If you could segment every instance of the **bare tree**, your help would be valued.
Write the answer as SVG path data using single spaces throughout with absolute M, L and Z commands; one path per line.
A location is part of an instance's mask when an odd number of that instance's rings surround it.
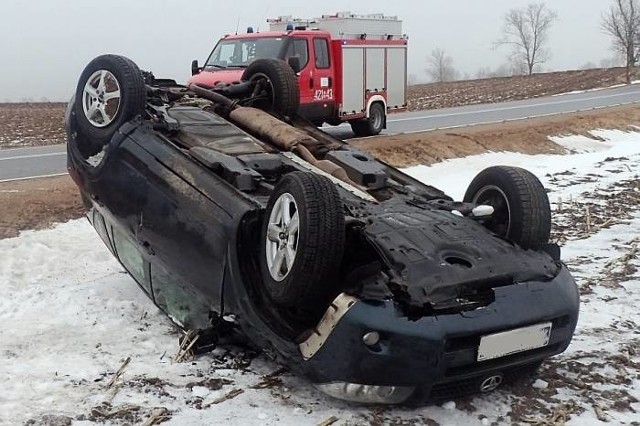
M 475 76 L 476 79 L 484 79 L 489 78 L 492 76 L 492 72 L 491 68 L 487 67 L 481 67 L 476 71 Z
M 478 70 L 474 76 L 478 79 L 491 78 L 508 77 L 512 76 L 513 72 L 512 67 L 508 64 L 503 64 L 492 70 L 490 67 L 483 67 Z
M 608 12 L 603 15 L 602 28 L 612 38 L 614 49 L 624 57 L 626 69 L 626 75 L 627 83 L 631 83 L 631 72 L 633 68 L 639 60 L 640 34 L 640 5 L 638 0 L 613 0 L 614 3 Z
M 438 48 L 433 50 L 427 58 L 427 65 L 426 72 L 434 82 L 444 82 L 453 81 L 457 79 L 459 75 L 458 71 L 453 66 L 453 59 L 446 54 L 444 50 Z
M 514 72 L 512 67 L 507 63 L 503 64 L 502 64 L 496 68 L 493 72 L 493 77 L 509 77 L 514 75 Z
M 616 57 L 611 57 L 613 58 L 605 58 L 601 60 L 600 59 L 599 66 L 601 68 L 613 68 L 622 66 L 623 62 L 624 61 L 620 58 Z
M 533 74 L 536 67 L 546 62 L 551 54 L 546 47 L 548 40 L 548 35 L 553 23 L 557 18 L 556 12 L 550 9 L 543 3 L 532 3 L 525 7 L 512 9 L 504 16 L 503 38 L 496 42 L 497 46 L 505 45 L 511 47 L 511 60 L 517 73 Z
M 590 61 L 590 62 L 585 63 L 578 69 L 582 70 L 586 70 L 595 69 L 599 67 L 595 64 L 596 63 Z

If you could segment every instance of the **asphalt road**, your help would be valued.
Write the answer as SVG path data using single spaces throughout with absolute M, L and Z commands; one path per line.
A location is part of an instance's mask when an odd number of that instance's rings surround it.
M 0 150 L 0 182 L 66 174 L 66 145 L 53 145 L 51 146 Z
M 495 104 L 485 104 L 453 108 L 403 113 L 389 116 L 386 134 L 408 133 L 447 128 L 461 127 L 552 115 L 631 104 L 640 102 L 640 84 L 603 90 Z M 54 146 L 0 150 L 0 182 L 66 174 L 66 152 L 64 144 Z M 352 134 L 348 125 L 324 129 L 341 138 L 350 138 Z

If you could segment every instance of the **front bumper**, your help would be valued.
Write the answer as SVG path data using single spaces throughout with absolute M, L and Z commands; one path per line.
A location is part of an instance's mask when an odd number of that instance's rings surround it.
M 524 370 L 533 370 L 542 360 L 564 351 L 570 343 L 577 323 L 579 306 L 579 294 L 574 280 L 564 266 L 556 278 L 548 282 L 528 282 L 494 289 L 495 301 L 484 308 L 457 314 L 424 317 L 415 321 L 408 320 L 392 301 L 380 302 L 356 301 L 335 320 L 317 350 L 307 354 L 303 367 L 308 377 L 321 388 L 332 389 L 331 396 L 340 397 L 340 389 L 350 389 L 352 394 L 355 388 L 349 384 L 366 385 L 355 393 L 368 389 L 377 395 L 385 395 L 389 387 L 398 388 L 405 399 L 438 400 L 482 391 L 481 387 L 487 378 L 499 376 L 501 382 L 522 374 Z M 476 361 L 481 336 L 551 321 L 553 326 L 548 344 L 543 347 L 481 362 Z M 372 332 L 378 333 L 379 341 L 373 345 L 363 343 L 363 336 Z M 359 400 L 351 395 L 344 395 L 343 399 Z M 398 403 L 398 392 L 389 402 Z

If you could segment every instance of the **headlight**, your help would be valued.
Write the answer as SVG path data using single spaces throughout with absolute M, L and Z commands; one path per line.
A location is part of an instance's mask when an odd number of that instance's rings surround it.
M 383 386 L 365 385 L 342 382 L 331 383 L 316 385 L 319 390 L 332 397 L 353 402 L 366 403 L 389 404 L 394 404 L 403 402 L 412 394 L 415 389 L 414 387 L 388 386 Z

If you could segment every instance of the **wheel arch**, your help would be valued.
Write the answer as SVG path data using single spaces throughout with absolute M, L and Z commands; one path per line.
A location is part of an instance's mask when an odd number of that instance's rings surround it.
M 366 117 L 369 118 L 370 116 L 370 112 L 371 108 L 374 103 L 381 103 L 383 106 L 384 111 L 385 115 L 385 122 L 386 124 L 387 108 L 387 102 L 386 98 L 382 95 L 379 94 L 375 94 L 368 98 L 366 108 Z

